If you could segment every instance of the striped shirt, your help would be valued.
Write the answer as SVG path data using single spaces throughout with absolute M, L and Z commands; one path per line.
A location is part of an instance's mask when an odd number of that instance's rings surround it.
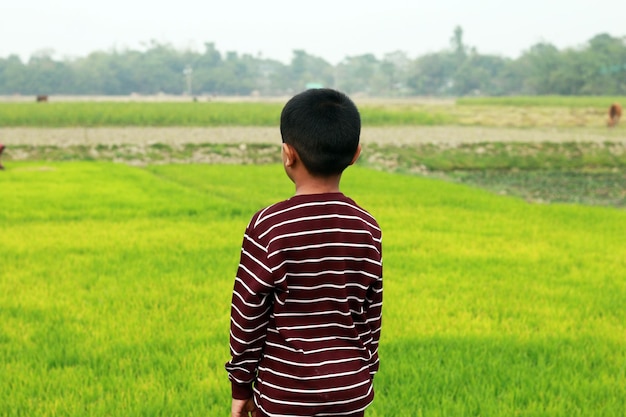
M 253 216 L 245 232 L 232 300 L 230 342 L 231 359 L 226 365 L 232 385 L 232 398 L 245 399 L 253 396 L 260 410 L 267 416 L 324 416 L 343 415 L 364 410 L 374 399 L 372 380 L 378 369 L 378 344 L 380 336 L 383 289 L 381 231 L 375 219 L 352 200 L 340 193 L 298 195 L 260 211 Z

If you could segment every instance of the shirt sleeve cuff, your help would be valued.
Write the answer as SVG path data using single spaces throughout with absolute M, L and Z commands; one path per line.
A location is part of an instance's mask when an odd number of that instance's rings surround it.
M 252 383 L 246 384 L 239 384 L 232 381 L 232 399 L 248 399 L 253 397 Z

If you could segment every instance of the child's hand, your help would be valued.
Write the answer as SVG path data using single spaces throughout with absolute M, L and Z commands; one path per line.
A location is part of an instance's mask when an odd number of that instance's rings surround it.
M 257 417 L 257 408 L 252 398 L 244 400 L 233 399 L 231 407 L 231 417 Z

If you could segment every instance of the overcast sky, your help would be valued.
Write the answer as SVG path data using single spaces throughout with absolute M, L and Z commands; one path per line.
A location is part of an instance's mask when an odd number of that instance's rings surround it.
M 626 0 L 529 0 L 509 2 L 500 0 L 318 0 L 314 2 L 302 2 L 295 0 L 169 0 L 111 0 L 94 2 L 83 0 L 3 0 L 0 9 L 0 58 L 16 53 L 26 60 L 31 54 L 48 49 L 54 50 L 56 58 L 77 57 L 98 50 L 141 49 L 152 40 L 182 49 L 203 50 L 204 42 L 213 42 L 220 52 L 235 51 L 290 62 L 293 49 L 300 49 L 335 64 L 345 57 L 371 53 L 381 59 L 386 52 L 403 51 L 413 58 L 449 47 L 454 27 L 463 27 L 465 44 L 475 47 L 480 53 L 514 57 L 540 41 L 550 42 L 559 48 L 578 47 L 597 34 L 606 33 L 618 37 L 626 36 Z

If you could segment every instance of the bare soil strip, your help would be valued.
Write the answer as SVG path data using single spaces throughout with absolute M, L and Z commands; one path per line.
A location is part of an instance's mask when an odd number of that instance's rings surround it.
M 83 127 L 69 128 L 23 128 L 0 128 L 0 141 L 6 145 L 65 146 L 106 144 L 107 145 L 135 144 L 140 145 L 160 143 L 170 145 L 178 145 L 188 143 L 259 144 L 277 144 L 281 142 L 279 128 L 259 127 L 159 127 L 87 128 Z M 626 129 L 575 128 L 565 129 L 538 128 L 532 129 L 441 126 L 427 127 L 397 127 L 364 127 L 361 138 L 363 143 L 375 143 L 381 145 L 402 145 L 428 143 L 453 145 L 467 143 L 496 142 L 589 142 L 593 143 L 616 142 L 626 143 Z

